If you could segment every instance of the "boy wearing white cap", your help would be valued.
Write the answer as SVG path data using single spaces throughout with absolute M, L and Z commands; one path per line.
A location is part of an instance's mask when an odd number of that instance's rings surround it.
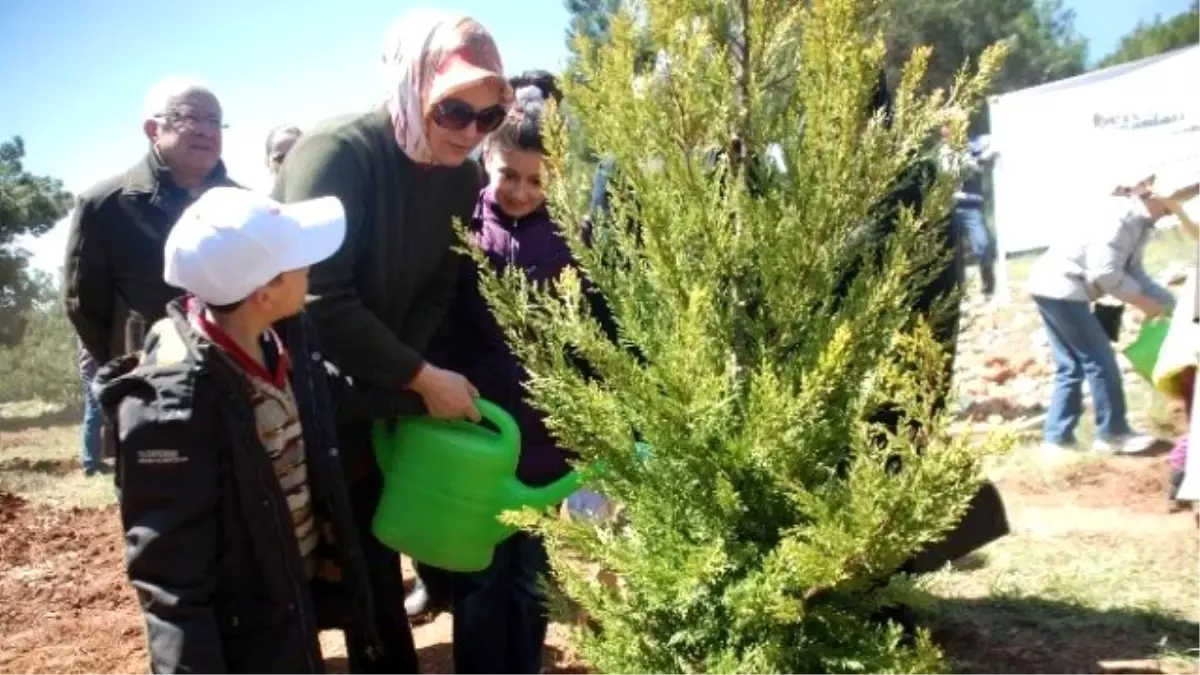
M 317 634 L 322 627 L 341 627 L 379 648 L 373 627 L 371 593 L 339 463 L 329 387 L 352 388 L 329 372 L 316 348 L 313 329 L 301 312 L 307 292 L 307 267 L 334 254 L 342 244 L 346 224 L 341 203 L 332 196 L 285 205 L 237 188 L 213 188 L 186 210 L 166 240 L 164 277 L 188 294 L 168 307 L 167 317 L 153 326 L 142 351 L 109 365 L 102 374 L 101 399 L 119 435 L 117 472 L 128 572 L 146 617 L 151 666 L 153 672 L 321 672 L 323 665 Z M 366 416 L 386 415 L 386 399 Z M 338 399 L 353 401 L 345 390 Z

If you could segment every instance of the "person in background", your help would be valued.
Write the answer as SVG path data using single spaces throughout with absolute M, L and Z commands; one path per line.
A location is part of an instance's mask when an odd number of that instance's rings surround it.
M 976 139 L 971 139 L 964 151 L 956 151 L 952 145 L 952 128 L 948 125 L 942 125 L 941 130 L 943 141 L 939 148 L 939 164 L 942 171 L 962 175 L 963 183 L 955 194 L 952 215 L 959 230 L 966 235 L 973 256 L 979 266 L 983 296 L 989 301 L 995 290 L 995 244 L 985 218 L 984 174 L 995 158 L 995 153 Z
M 1200 364 L 1200 288 L 1198 284 L 1200 273 L 1196 265 L 1198 259 L 1193 257 L 1184 283 L 1177 298 L 1177 303 L 1153 369 L 1152 380 L 1155 387 L 1162 394 L 1182 402 L 1190 427 L 1193 422 L 1192 414 L 1196 375 Z M 1191 430 L 1178 438 L 1167 458 L 1170 466 L 1169 485 L 1170 510 L 1181 510 L 1192 507 L 1187 501 L 1178 499 L 1179 488 L 1183 484 Z M 1200 184 L 1195 183 L 1180 189 L 1165 197 L 1165 204 L 1177 220 L 1181 231 L 1188 235 L 1193 243 L 1200 241 L 1200 231 L 1186 204 L 1200 193 Z
M 103 457 L 101 433 L 102 421 L 102 413 L 92 387 L 99 366 L 77 340 L 78 362 L 82 384 L 84 409 L 81 433 L 80 464 L 85 476 L 109 473 L 109 468 L 105 463 Z
M 1188 431 L 1178 438 L 1168 456 L 1169 471 L 1168 476 L 1168 508 L 1172 511 L 1182 510 L 1190 506 L 1187 501 L 1179 497 L 1180 488 L 1184 481 L 1193 417 L 1196 373 L 1199 366 L 1194 365 L 1179 374 L 1179 396 L 1182 401 L 1188 425 Z M 1196 357 L 1198 344 L 1192 347 L 1193 363 L 1200 363 Z M 1195 274 L 1194 270 L 1188 283 L 1195 284 Z M 1195 316 L 1195 306 L 1187 308 L 1190 314 Z M 1194 326 L 1200 318 L 1191 318 L 1190 323 Z M 1189 292 L 1196 293 L 1194 286 Z
M 430 363 L 424 355 L 452 302 L 458 271 L 458 254 L 453 251 L 453 220 L 469 221 L 481 184 L 477 165 L 467 160 L 474 149 L 504 120 L 512 96 L 494 40 L 485 28 L 470 17 L 439 11 L 412 11 L 401 16 L 387 33 L 382 56 L 388 96 L 383 106 L 357 117 L 332 121 L 308 132 L 293 148 L 277 177 L 274 194 L 283 203 L 330 195 L 338 197 L 347 208 L 347 240 L 335 255 L 312 268 L 309 308 L 328 358 L 349 377 L 397 392 L 411 392 L 414 413 L 425 412 L 439 419 L 478 419 L 475 388 L 466 377 Z M 370 423 L 341 425 L 341 454 L 375 595 L 375 627 L 386 643 L 382 652 L 367 651 L 356 634 L 346 634 L 352 672 L 412 673 L 417 671 L 417 657 L 404 604 L 399 556 L 371 535 L 371 523 L 384 483 L 373 454 Z
M 219 187 L 207 192 L 183 214 L 165 241 L 164 279 L 188 294 L 170 303 L 166 317 L 152 326 L 142 351 L 110 362 L 100 373 L 100 397 L 109 417 L 118 421 L 118 486 L 128 574 L 145 616 L 151 672 L 235 673 L 324 672 L 318 630 L 348 623 L 370 628 L 371 591 L 339 463 L 330 388 L 335 383 L 316 348 L 315 332 L 303 315 L 309 266 L 338 251 L 345 232 L 344 211 L 334 197 L 284 205 L 240 188 Z M 381 648 L 379 636 L 372 633 L 371 646 Z
M 1082 386 L 1086 378 L 1095 408 L 1097 438 L 1092 445 L 1095 451 L 1133 454 L 1149 450 L 1157 440 L 1152 436 L 1135 433 L 1128 421 L 1121 374 L 1111 342 L 1089 304 L 1108 294 L 1140 309 L 1147 317 L 1155 317 L 1173 310 L 1173 296 L 1150 278 L 1143 268 L 1143 253 L 1157 221 L 1170 211 L 1162 197 L 1153 192 L 1152 177 L 1132 187 L 1118 187 L 1106 201 L 1102 221 L 1080 228 L 1072 238 L 1049 249 L 1035 265 L 1027 285 L 1045 325 L 1056 367 L 1055 383 L 1044 427 L 1044 449 L 1051 452 L 1077 449 L 1074 433 L 1083 411 Z
M 299 128 L 293 125 L 281 125 L 271 130 L 266 139 L 266 164 L 272 175 L 276 175 L 285 158 L 302 134 Z
M 572 260 L 571 251 L 548 213 L 542 182 L 543 150 L 540 125 L 546 93 L 533 83 L 516 91 L 516 104 L 506 121 L 485 141 L 483 156 L 490 183 L 480 194 L 469 228 L 470 244 L 483 250 L 495 271 L 514 266 L 533 283 L 551 283 Z M 542 651 L 548 625 L 539 583 L 550 567 L 541 539 L 520 531 L 497 546 L 491 566 L 480 573 L 455 574 L 453 620 L 455 673 L 541 673 Z M 446 360 L 478 386 L 481 396 L 505 408 L 519 423 L 522 443 L 517 476 L 528 485 L 541 486 L 563 477 L 570 470 L 567 451 L 560 447 L 544 423 L 543 416 L 527 400 L 523 386 L 528 376 L 512 351 L 478 287 L 479 271 L 466 261 L 461 268 L 458 299 L 446 331 L 453 341 L 452 353 Z
M 66 251 L 64 283 L 64 302 L 68 316 L 90 358 L 99 365 L 140 347 L 146 328 L 164 316 L 167 304 L 180 293 L 163 279 L 163 244 L 183 210 L 210 187 L 234 185 L 221 162 L 223 115 L 219 100 L 204 84 L 192 79 L 172 75 L 153 86 L 145 101 L 142 127 L 150 146 L 146 156 L 133 167 L 94 186 L 81 195 L 72 215 Z
M 548 71 L 539 69 L 525 71 L 509 79 L 510 86 L 516 89 L 531 86 L 537 88 L 545 100 L 554 100 L 557 104 L 562 102 L 562 93 L 554 74 Z

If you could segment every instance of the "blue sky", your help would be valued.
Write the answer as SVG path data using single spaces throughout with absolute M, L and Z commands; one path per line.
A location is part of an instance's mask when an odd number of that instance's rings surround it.
M 194 74 L 208 82 L 221 100 L 230 126 L 225 138 L 225 160 L 234 178 L 254 188 L 265 188 L 270 184 L 262 160 L 262 143 L 268 129 L 287 121 L 305 128 L 328 116 L 361 110 L 377 101 L 380 87 L 375 66 L 384 28 L 407 7 L 435 5 L 459 10 L 478 18 L 496 37 L 508 71 L 559 67 L 565 59 L 564 30 L 568 19 L 562 0 L 444 0 L 435 3 L 388 0 L 157 0 L 0 0 L 0 138 L 21 134 L 26 142 L 28 170 L 61 178 L 75 193 L 132 164 L 146 150 L 139 113 L 145 92 L 158 79 L 168 73 Z M 1093 61 L 1108 52 L 1137 21 L 1184 10 L 1190 0 L 1068 0 L 1066 4 L 1076 10 L 1076 28 L 1090 40 Z M 57 270 L 66 237 L 61 225 L 45 236 L 27 243 L 39 268 Z

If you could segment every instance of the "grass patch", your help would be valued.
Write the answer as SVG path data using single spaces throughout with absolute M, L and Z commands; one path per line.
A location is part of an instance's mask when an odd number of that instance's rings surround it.
M 1166 463 L 1163 458 L 1108 457 L 1084 453 L 1045 458 L 1033 445 L 994 460 L 988 468 L 1004 495 L 1013 533 L 990 546 L 971 563 L 921 579 L 918 587 L 928 594 L 919 604 L 958 671 L 999 673 L 1036 672 L 1196 672 L 1200 622 L 1197 587 L 1200 576 L 1197 529 L 1191 513 L 1167 514 L 1165 494 Z
M 78 462 L 78 449 L 81 442 L 79 421 L 81 414 L 77 408 L 52 406 L 36 403 L 0 406 L 0 492 L 13 493 L 34 503 L 59 508 L 97 508 L 115 503 L 115 492 L 112 477 L 100 475 L 85 477 Z

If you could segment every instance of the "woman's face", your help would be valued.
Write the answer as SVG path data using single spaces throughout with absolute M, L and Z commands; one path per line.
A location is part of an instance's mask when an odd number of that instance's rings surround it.
M 485 80 L 455 92 L 452 96 L 431 107 L 425 118 L 426 133 L 434 163 L 446 166 L 454 166 L 462 164 L 495 126 L 487 127 L 494 118 L 497 125 L 504 118 L 504 84 L 496 80 Z M 478 117 L 462 126 L 453 122 L 455 118 L 472 112 L 476 115 L 482 114 L 483 120 Z M 442 123 L 438 122 L 440 111 L 448 111 L 452 114 L 442 118 Z
M 513 149 L 508 150 L 496 148 L 488 151 L 485 160 L 486 166 L 498 205 L 508 215 L 514 218 L 521 218 L 531 213 L 543 204 L 545 200 L 541 176 L 542 155 L 540 153 Z

